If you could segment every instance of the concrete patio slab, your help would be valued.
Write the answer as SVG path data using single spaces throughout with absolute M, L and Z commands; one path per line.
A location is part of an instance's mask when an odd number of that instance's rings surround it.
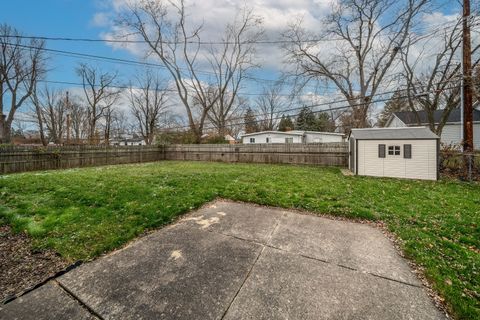
M 213 231 L 228 235 L 258 242 L 265 244 L 270 236 L 274 227 L 284 212 L 279 210 L 263 207 L 225 201 L 218 201 L 204 207 L 180 221 L 194 227 L 209 231 Z
M 230 308 L 224 319 L 310 319 L 314 320 L 331 319 L 386 319 L 393 320 L 420 319 L 424 320 L 443 319 L 442 315 L 431 303 L 421 288 L 411 286 L 362 273 L 271 248 L 266 248 L 255 265 L 250 276 Z
M 70 290 L 73 294 L 103 317 L 109 319 L 219 319 L 235 295 L 255 261 L 261 249 L 259 245 L 218 234 L 177 225 L 150 235 L 120 251 L 74 270 L 59 278 L 59 282 Z
M 86 319 L 90 317 L 105 319 L 380 319 L 446 319 L 435 307 L 402 258 L 397 255 L 391 243 L 377 230 L 369 226 L 294 213 L 283 210 L 223 201 L 218 201 L 186 216 L 178 222 L 139 239 L 124 248 L 71 271 L 52 282 L 0 308 L 0 319 L 21 318 L 29 312 L 35 315 L 35 319 Z
M 85 320 L 92 320 L 97 318 L 87 311 L 80 303 L 69 296 L 66 292 L 53 282 L 50 282 L 4 306 L 0 305 L 0 319 L 5 320 L 51 320 L 49 319 L 64 320 L 76 319 Z
M 416 285 L 420 285 L 420 283 L 402 257 L 400 257 L 388 239 L 377 229 L 365 224 L 334 220 L 308 215 L 287 212 L 281 217 L 278 227 L 272 236 L 271 245 L 277 248 L 341 265 L 365 272 Z

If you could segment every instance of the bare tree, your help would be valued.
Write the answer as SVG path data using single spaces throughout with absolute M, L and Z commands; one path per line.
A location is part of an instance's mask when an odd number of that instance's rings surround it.
M 264 87 L 263 94 L 259 96 L 256 100 L 257 109 L 260 113 L 261 123 L 260 121 L 261 130 L 275 130 L 278 126 L 280 115 L 284 109 L 291 105 L 291 100 L 281 94 L 283 87 L 279 82 L 273 85 L 268 87 Z
M 18 36 L 22 36 L 16 29 L 4 24 L 0 26 L 0 142 L 10 143 L 12 123 L 17 111 L 32 94 L 37 82 L 45 74 L 45 58 L 43 52 L 44 42 L 39 40 L 33 39 L 27 42 Z M 5 103 L 9 103 L 10 107 L 7 115 L 4 114 L 5 108 Z
M 36 111 L 36 115 L 40 130 L 40 135 L 45 137 L 45 134 L 41 132 L 45 130 L 48 134 L 48 140 L 52 141 L 56 144 L 62 144 L 64 140 L 64 136 L 66 132 L 66 122 L 67 112 L 66 92 L 45 87 L 40 93 L 35 88 L 31 99 Z M 42 142 L 45 144 L 46 141 Z
M 149 145 L 152 143 L 161 120 L 168 112 L 169 105 L 167 105 L 168 95 L 167 87 L 164 81 L 157 76 L 148 71 L 143 75 L 137 77 L 137 87 L 130 85 L 129 94 L 129 99 L 131 107 L 131 111 L 136 121 L 137 125 L 144 140 Z
M 410 54 L 410 45 L 406 46 L 401 55 L 404 72 L 403 74 L 406 85 L 406 89 L 403 93 L 409 110 L 413 112 L 416 121 L 420 124 L 426 121 L 433 132 L 441 135 L 443 128 L 447 121 L 452 110 L 458 107 L 460 102 L 461 64 L 456 60 L 460 53 L 461 49 L 461 19 L 452 29 L 446 29 L 442 32 L 438 32 L 424 42 L 423 49 L 420 53 Z M 434 113 L 438 110 L 443 110 L 440 119 L 434 119 Z M 437 52 L 431 54 L 424 48 L 434 48 Z M 473 54 L 479 50 L 480 44 L 473 49 Z M 419 111 L 425 112 L 425 118 L 421 118 Z M 412 43 L 415 39 L 409 38 L 408 44 Z M 479 60 L 475 60 L 473 66 L 478 65 Z M 424 68 L 432 62 L 430 67 Z
M 302 27 L 301 21 L 291 25 L 285 36 L 289 42 L 285 47 L 288 57 L 288 61 L 295 66 L 295 76 L 305 82 L 311 80 L 319 80 L 331 83 L 339 90 L 351 106 L 352 127 L 365 127 L 369 125 L 368 112 L 372 103 L 372 99 L 386 80 L 389 71 L 396 60 L 399 51 L 404 46 L 415 20 L 426 6 L 430 0 L 402 0 L 398 1 L 390 0 L 341 0 L 334 5 L 332 13 L 323 22 L 324 32 L 319 36 L 307 31 Z M 312 42 L 312 38 L 319 38 L 326 41 Z
M 97 134 L 97 123 L 104 115 L 105 111 L 112 107 L 117 101 L 120 95 L 120 90 L 114 88 L 117 75 L 116 73 L 103 72 L 96 68 L 81 63 L 77 69 L 77 73 L 81 78 L 84 95 L 88 108 L 89 137 L 90 143 L 93 143 Z
M 183 0 L 173 1 L 162 1 L 146 0 L 130 6 L 128 13 L 119 19 L 122 25 L 139 34 L 146 42 L 151 53 L 160 59 L 172 77 L 180 100 L 185 108 L 190 129 L 194 135 L 196 142 L 200 142 L 204 125 L 210 111 L 216 103 L 223 110 L 219 113 L 224 117 L 228 114 L 235 102 L 236 96 L 247 71 L 253 66 L 252 59 L 254 52 L 253 41 L 263 33 L 258 28 L 261 22 L 251 11 L 245 10 L 236 18 L 234 22 L 226 27 L 223 46 L 220 50 L 212 48 L 206 52 L 202 51 L 201 35 L 202 25 L 191 28 L 187 25 L 187 16 Z M 201 77 L 200 65 L 205 62 L 205 57 L 212 69 L 213 76 L 207 77 Z M 200 114 L 195 118 L 195 109 L 200 105 Z
M 71 97 L 69 105 L 70 118 L 71 122 L 71 128 L 73 135 L 73 140 L 75 144 L 80 144 L 82 140 L 88 137 L 89 133 L 89 124 L 87 107 L 83 105 L 78 97 Z

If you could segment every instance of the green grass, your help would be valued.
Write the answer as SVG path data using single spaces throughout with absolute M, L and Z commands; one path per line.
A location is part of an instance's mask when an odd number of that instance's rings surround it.
M 25 230 L 33 237 L 35 246 L 52 248 L 69 260 L 90 259 L 118 247 L 148 229 L 164 225 L 179 215 L 218 197 L 288 208 L 298 208 L 323 213 L 361 219 L 382 220 L 402 241 L 405 254 L 425 269 L 425 274 L 445 299 L 452 313 L 459 319 L 480 319 L 480 185 L 450 181 L 430 182 L 343 176 L 338 169 L 274 165 L 228 164 L 192 162 L 160 162 L 140 165 L 128 165 L 19 174 L 0 176 L 0 223 L 9 223 L 16 231 Z

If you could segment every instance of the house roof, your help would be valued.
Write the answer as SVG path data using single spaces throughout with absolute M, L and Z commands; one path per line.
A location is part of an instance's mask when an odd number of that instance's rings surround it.
M 352 129 L 350 135 L 359 140 L 384 140 L 415 139 L 439 139 L 439 137 L 435 134 L 427 127 L 402 127 L 398 128 L 379 128 L 357 129 Z
M 329 132 L 311 131 L 307 131 L 293 130 L 288 132 L 296 132 L 304 134 L 310 133 L 313 134 L 333 135 L 338 136 L 344 136 L 344 134 L 342 133 Z
M 242 135 L 242 137 L 263 134 L 269 133 L 276 134 L 293 135 L 297 136 L 299 135 L 303 136 L 304 132 L 302 131 L 285 131 L 287 132 L 279 131 L 262 131 L 258 132 L 250 133 Z
M 407 125 L 419 125 L 415 112 L 411 111 L 403 111 L 401 112 L 394 112 L 393 114 L 403 122 Z M 447 123 L 461 123 L 461 109 L 456 108 L 451 111 L 447 120 Z M 428 123 L 427 118 L 427 113 L 423 110 L 417 112 L 418 116 L 420 120 L 420 124 L 424 124 Z M 434 123 L 439 123 L 444 111 L 445 110 L 435 110 L 433 113 Z M 473 121 L 480 121 L 480 111 L 475 109 L 473 111 Z
M 249 136 L 251 136 L 261 134 L 269 134 L 267 133 L 276 134 L 282 134 L 289 135 L 302 136 L 307 133 L 318 134 L 333 135 L 340 136 L 344 136 L 344 134 L 338 133 L 329 132 L 309 131 L 291 130 L 293 131 L 263 131 L 246 134 L 242 135 L 242 137 Z

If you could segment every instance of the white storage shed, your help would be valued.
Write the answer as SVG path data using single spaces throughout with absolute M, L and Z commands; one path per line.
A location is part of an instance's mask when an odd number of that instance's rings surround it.
M 354 174 L 358 175 L 415 179 L 438 180 L 439 142 L 439 137 L 426 127 L 408 127 L 406 128 L 384 128 L 352 129 L 349 138 L 349 168 Z

